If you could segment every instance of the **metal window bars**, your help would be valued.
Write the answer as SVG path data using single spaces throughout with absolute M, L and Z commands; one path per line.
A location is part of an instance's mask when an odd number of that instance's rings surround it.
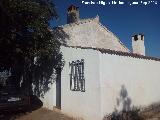
M 85 85 L 84 70 L 84 59 L 80 59 L 82 60 L 78 60 L 70 62 L 69 61 L 70 73 L 70 90 L 74 91 L 78 91 L 85 92 Z

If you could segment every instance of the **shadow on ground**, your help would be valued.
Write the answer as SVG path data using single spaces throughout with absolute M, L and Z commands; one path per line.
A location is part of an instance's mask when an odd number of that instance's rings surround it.
M 31 111 L 36 110 L 42 107 L 43 105 L 42 101 L 37 97 L 38 96 L 33 95 L 29 98 L 31 98 L 30 104 L 31 104 L 29 109 L 26 111 Z
M 40 108 L 44 105 L 43 104 L 42 102 L 37 96 L 31 95 L 30 98 L 30 105 L 27 106 L 20 109 L 20 110 L 17 108 L 16 108 L 12 111 L 8 110 L 4 112 L 0 113 L 0 120 L 15 120 L 15 119 L 28 113 L 29 112 L 31 112 Z

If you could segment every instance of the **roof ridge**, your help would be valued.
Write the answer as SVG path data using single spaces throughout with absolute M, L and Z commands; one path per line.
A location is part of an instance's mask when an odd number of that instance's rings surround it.
M 62 25 L 58 27 L 62 27 L 73 26 L 78 25 L 88 22 L 94 21 L 95 18 L 89 18 L 85 19 L 81 19 L 76 22 L 63 25 Z

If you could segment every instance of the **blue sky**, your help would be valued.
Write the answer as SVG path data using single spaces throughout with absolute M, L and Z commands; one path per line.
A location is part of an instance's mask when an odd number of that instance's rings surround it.
M 56 4 L 56 9 L 59 16 L 59 20 L 58 20 L 51 22 L 51 26 L 56 26 L 66 24 L 66 17 L 67 9 L 69 5 L 73 4 L 79 7 L 80 13 L 80 17 L 83 18 L 90 18 L 94 17 L 98 14 L 100 18 L 100 22 L 105 26 L 111 31 L 116 34 L 117 38 L 118 36 L 122 42 L 131 50 L 131 36 L 138 33 L 142 33 L 145 35 L 145 39 L 146 55 L 148 56 L 159 57 L 160 59 L 160 3 L 159 1 L 158 5 L 152 4 L 142 5 L 129 5 L 127 0 L 120 0 L 122 1 L 126 3 L 127 4 L 121 5 L 117 5 L 119 4 L 113 5 L 87 5 L 83 3 L 82 4 L 82 0 L 54 0 L 55 6 Z M 102 0 L 107 3 L 109 2 L 107 1 L 113 1 L 111 0 Z M 91 0 L 83 0 L 84 2 L 88 1 L 90 2 Z M 94 2 L 100 1 L 98 0 L 92 0 Z M 117 2 L 119 0 L 113 0 Z

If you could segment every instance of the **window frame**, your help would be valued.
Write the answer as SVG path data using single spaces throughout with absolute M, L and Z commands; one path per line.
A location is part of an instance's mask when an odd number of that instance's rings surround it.
M 69 61 L 70 72 L 69 76 L 70 74 L 70 90 L 73 91 L 78 91 L 85 92 L 85 84 L 84 69 L 84 59 L 80 59 L 82 60 L 78 60 L 70 62 Z

